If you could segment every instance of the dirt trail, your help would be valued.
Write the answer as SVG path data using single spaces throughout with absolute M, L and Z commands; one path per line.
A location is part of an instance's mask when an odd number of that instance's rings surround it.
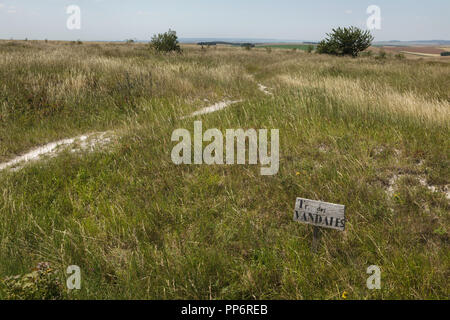
M 65 139 L 49 143 L 31 150 L 25 154 L 14 158 L 8 162 L 0 163 L 0 172 L 8 168 L 14 171 L 21 169 L 26 163 L 40 160 L 46 157 L 54 157 L 63 151 L 71 148 L 70 152 L 93 151 L 96 147 L 100 147 L 110 143 L 114 133 L 110 131 L 106 132 L 94 133 L 79 136 L 72 138 Z M 188 116 L 182 117 L 181 119 L 191 118 L 200 115 L 213 113 L 224 109 L 232 105 L 244 101 L 242 100 L 227 100 L 225 101 L 219 102 L 194 112 Z M 264 85 L 258 83 L 258 89 L 268 95 L 272 95 Z
M 443 193 L 448 200 L 450 200 L 450 186 L 448 185 L 439 187 L 437 186 L 432 185 L 428 183 L 425 177 L 421 176 L 408 175 L 415 178 L 416 178 L 420 185 L 427 188 L 429 190 L 434 193 Z M 396 186 L 399 179 L 404 176 L 409 176 L 406 174 L 394 174 L 390 179 L 388 184 L 387 193 L 390 197 L 394 196 L 396 190 Z
M 180 119 L 184 119 L 206 114 L 212 113 L 224 109 L 233 104 L 235 104 L 243 101 L 241 100 L 237 100 L 233 101 L 222 101 L 208 107 L 206 107 L 195 112 L 188 116 L 183 117 Z
M 37 161 L 45 157 L 53 157 L 65 150 L 70 150 L 71 152 L 92 151 L 96 148 L 107 144 L 111 142 L 113 136 L 113 132 L 101 132 L 99 133 L 93 133 L 72 138 L 65 139 L 49 143 L 45 145 L 36 148 L 20 156 L 16 157 L 9 161 L 4 163 L 0 163 L 0 171 L 10 168 L 13 170 L 20 170 L 25 164 L 33 161 Z
M 258 89 L 262 92 L 267 95 L 273 95 L 273 93 L 268 90 L 269 88 L 259 83 L 258 85 Z

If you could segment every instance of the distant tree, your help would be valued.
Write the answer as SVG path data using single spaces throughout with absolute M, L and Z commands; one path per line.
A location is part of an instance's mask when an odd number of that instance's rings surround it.
M 340 55 L 350 55 L 353 57 L 357 57 L 359 53 L 365 50 L 370 47 L 374 38 L 369 31 L 364 31 L 356 27 L 351 27 L 347 28 L 341 28 L 333 29 L 331 34 L 327 34 L 327 38 L 320 42 L 317 48 L 317 53 Z
M 447 52 L 443 52 L 442 51 L 441 56 L 450 56 L 450 52 L 446 51 Z
M 152 48 L 158 52 L 170 52 L 174 51 L 180 53 L 181 53 L 181 48 L 179 45 L 178 39 L 177 35 L 175 31 L 169 29 L 169 31 L 165 33 L 161 34 L 158 34 L 153 36 L 150 44 Z
M 242 47 L 247 50 L 250 50 L 255 47 L 255 44 L 249 43 L 242 43 L 241 46 Z

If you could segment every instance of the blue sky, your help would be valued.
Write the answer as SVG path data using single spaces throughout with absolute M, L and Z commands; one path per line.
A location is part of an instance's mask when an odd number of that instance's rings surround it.
M 0 38 L 5 39 L 28 39 L 95 40 L 123 40 L 129 38 L 150 39 L 152 34 L 173 29 L 183 38 L 256 38 L 288 40 L 321 40 L 333 27 L 354 25 L 365 28 L 368 15 L 365 11 L 369 5 L 377 5 L 381 8 L 382 28 L 373 32 L 377 41 L 394 40 L 426 40 L 439 39 L 450 40 L 450 0 L 444 0 L 315 0 L 311 1 L 295 0 L 168 0 L 161 1 L 146 0 L 0 0 Z M 68 16 L 65 9 L 70 5 L 78 5 L 81 10 L 81 30 L 67 30 L 66 23 Z

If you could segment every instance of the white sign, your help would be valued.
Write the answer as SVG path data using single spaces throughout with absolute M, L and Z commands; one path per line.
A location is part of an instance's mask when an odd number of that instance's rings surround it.
M 317 201 L 300 198 L 297 197 L 294 214 L 294 220 L 301 223 L 310 224 L 315 226 L 334 229 L 344 231 L 346 222 L 345 215 L 345 206 L 341 205 Z

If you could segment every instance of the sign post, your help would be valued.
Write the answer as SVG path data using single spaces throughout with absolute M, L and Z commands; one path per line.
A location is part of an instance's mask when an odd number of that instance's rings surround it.
M 319 227 L 315 226 L 313 228 L 313 235 L 312 246 L 312 250 L 313 252 L 317 252 L 320 240 L 320 231 Z
M 313 234 L 312 249 L 315 253 L 318 249 L 320 238 L 320 227 L 333 229 L 341 231 L 345 231 L 345 226 L 346 222 L 345 215 L 345 206 L 341 205 L 318 201 L 301 198 L 297 198 L 294 213 L 294 220 L 301 223 L 313 225 L 314 227 Z

